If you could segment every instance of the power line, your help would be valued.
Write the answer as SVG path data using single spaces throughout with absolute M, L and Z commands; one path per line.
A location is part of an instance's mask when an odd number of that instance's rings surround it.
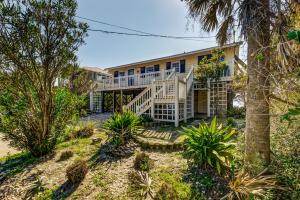
M 84 17 L 79 16 L 75 16 L 78 18 L 93 22 L 105 25 L 122 29 L 139 33 L 143 34 L 145 34 L 141 36 L 146 36 L 161 37 L 165 38 L 182 39 L 199 39 L 210 38 L 214 38 L 217 36 L 205 36 L 207 37 L 201 36 L 203 37 L 197 36 L 192 36 L 194 37 L 186 36 L 183 37 L 181 36 L 163 35 L 159 34 L 155 34 L 143 31 L 130 28 L 113 24 L 102 21 L 97 20 Z M 106 30 L 102 30 L 99 32 L 102 32 Z M 112 31 L 107 31 L 108 32 L 114 32 Z M 90 30 L 93 31 L 93 29 Z M 140 36 L 139 34 L 138 36 Z
M 88 28 L 88 31 L 97 32 L 99 32 L 107 34 L 125 35 L 129 36 L 133 36 L 148 37 L 158 37 L 163 38 L 174 39 L 189 40 L 194 41 L 211 42 L 216 42 L 214 41 L 201 40 L 197 39 L 189 38 L 173 36 L 158 35 L 150 34 L 145 34 L 131 33 L 123 32 L 109 31 L 101 29 L 92 29 Z

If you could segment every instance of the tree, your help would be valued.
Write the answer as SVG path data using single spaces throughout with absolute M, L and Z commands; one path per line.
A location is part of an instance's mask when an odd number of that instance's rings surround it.
M 228 67 L 225 61 L 224 60 L 225 56 L 224 51 L 223 51 L 219 49 L 215 49 L 212 53 L 210 59 L 206 56 L 201 60 L 199 64 L 195 69 L 195 78 L 199 81 L 205 83 L 208 81 L 214 82 L 218 84 L 223 74 Z M 223 108 L 219 106 L 219 101 L 220 95 L 219 97 L 219 92 L 216 92 L 216 98 L 214 98 L 214 102 L 211 102 L 214 104 L 215 112 L 216 115 L 220 115 L 224 114 L 222 109 Z
M 286 41 L 287 26 L 288 22 L 285 13 L 289 12 L 290 7 L 289 1 L 265 0 L 217 0 L 213 1 L 207 0 L 184 0 L 188 7 L 190 16 L 194 19 L 199 21 L 205 31 L 209 31 L 217 30 L 216 36 L 218 43 L 222 45 L 229 41 L 233 35 L 232 29 L 239 28 L 241 35 L 247 42 L 248 47 L 247 58 L 247 73 L 248 79 L 246 92 L 247 96 L 246 129 L 246 136 L 245 163 L 251 169 L 254 164 L 259 163 L 267 166 L 270 162 L 270 112 L 269 108 L 270 88 L 270 50 L 271 39 L 276 34 L 278 43 L 284 44 Z
M 6 0 L 1 0 L 0 5 L 0 90 L 1 95 L 0 104 L 0 127 L 5 134 L 6 139 L 10 140 L 18 147 L 29 150 L 34 156 L 41 156 L 46 154 L 52 150 L 56 143 L 56 139 L 63 129 L 65 124 L 72 118 L 78 99 L 67 91 L 56 88 L 57 78 L 67 70 L 69 65 L 76 63 L 76 53 L 80 45 L 84 43 L 84 37 L 86 36 L 87 26 L 85 23 L 78 23 L 75 19 L 77 4 L 75 0 L 30 0 L 26 1 Z M 69 104 L 63 100 L 70 100 Z

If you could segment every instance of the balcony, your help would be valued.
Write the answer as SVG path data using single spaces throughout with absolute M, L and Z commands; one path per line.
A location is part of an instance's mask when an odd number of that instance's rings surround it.
M 174 73 L 175 73 L 174 69 L 170 69 L 172 70 L 165 70 L 154 72 L 139 74 L 131 75 L 127 76 L 113 77 L 107 79 L 95 81 L 97 85 L 96 90 L 101 91 L 113 90 L 120 89 L 130 89 L 147 87 L 149 85 L 155 80 L 164 80 L 166 79 Z

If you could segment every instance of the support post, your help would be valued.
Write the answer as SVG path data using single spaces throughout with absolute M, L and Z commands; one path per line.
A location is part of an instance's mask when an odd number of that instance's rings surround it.
M 154 116 L 155 108 L 155 101 L 154 103 L 155 99 L 155 86 L 154 81 L 152 81 L 151 96 L 151 118 L 154 119 L 155 115 Z
M 112 94 L 113 98 L 113 113 L 115 113 L 115 103 L 116 105 L 115 100 L 115 91 L 113 91 L 113 96 Z
M 123 112 L 123 91 L 121 88 L 120 95 L 121 95 L 120 99 L 121 103 L 120 101 L 121 112 Z
M 185 85 L 184 89 L 185 87 L 185 92 L 184 97 L 185 95 L 184 106 L 184 121 L 186 124 L 187 120 L 187 106 L 188 92 L 187 81 L 185 81 Z
M 192 118 L 194 118 L 195 112 L 194 107 L 195 109 L 194 105 L 195 101 L 194 103 L 194 96 L 195 92 L 194 89 L 194 85 L 193 84 L 191 91 L 191 112 Z
M 175 76 L 175 127 L 178 127 L 179 125 L 179 85 L 178 76 Z
M 90 95 L 89 93 L 90 99 L 90 110 L 93 111 L 93 91 L 90 91 Z
M 211 88 L 210 83 L 210 79 L 208 79 L 207 82 L 207 117 L 210 117 L 211 116 L 210 111 L 210 86 Z

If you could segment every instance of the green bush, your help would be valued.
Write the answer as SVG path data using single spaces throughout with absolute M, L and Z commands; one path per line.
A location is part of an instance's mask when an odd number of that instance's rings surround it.
M 230 118 L 227 118 L 226 122 L 226 126 L 235 127 L 237 126 L 237 123 L 233 117 L 228 117 Z
M 81 182 L 84 178 L 88 171 L 88 167 L 86 161 L 82 160 L 76 160 L 75 162 L 66 169 L 66 175 L 69 182 L 73 184 L 77 184 Z
M 141 123 L 145 123 L 152 122 L 154 121 L 152 117 L 148 115 L 141 115 L 140 118 Z
M 64 161 L 72 157 L 74 153 L 72 151 L 68 150 L 65 150 L 67 151 L 63 151 L 60 156 L 59 161 Z
M 173 199 L 184 200 L 193 199 L 192 196 L 192 189 L 190 184 L 183 181 L 181 175 L 175 174 L 174 174 L 170 171 L 164 171 L 159 174 L 159 178 L 162 182 L 162 183 L 161 187 L 156 196 L 155 199 L 164 199 L 169 200 Z
M 133 135 L 137 133 L 139 129 L 139 125 L 140 121 L 138 116 L 131 112 L 125 112 L 121 113 L 116 113 L 105 122 L 103 126 L 104 130 L 109 134 L 110 139 L 116 146 L 128 144 L 126 143 L 131 139 L 132 139 Z
M 183 154 L 185 158 L 202 167 L 207 167 L 209 166 L 215 168 L 220 175 L 221 168 L 227 166 L 233 159 L 232 149 L 233 151 L 235 147 L 234 143 L 229 143 L 230 140 L 235 133 L 235 130 L 233 130 L 228 127 L 223 128 L 222 125 L 218 125 L 215 117 L 211 122 L 210 126 L 206 123 L 200 124 L 199 128 L 194 127 L 190 128 L 182 128 L 185 130 L 180 133 L 186 137 L 185 144 L 185 150 Z
M 4 135 L 4 139 L 10 141 L 13 146 L 20 149 L 30 151 L 33 156 L 42 156 L 52 151 L 57 143 L 59 137 L 62 135 L 67 124 L 72 122 L 79 116 L 79 109 L 82 104 L 82 100 L 80 96 L 75 95 L 68 90 L 63 88 L 56 88 L 54 92 L 51 115 L 47 126 L 41 126 L 44 121 L 42 115 L 44 112 L 41 110 L 38 96 L 35 92 L 28 90 L 28 91 L 33 97 L 32 102 L 28 102 L 25 97 L 20 94 L 16 96 L 8 91 L 0 91 L 0 130 Z M 34 104 L 35 109 L 33 111 L 29 105 L 30 104 Z M 42 127 L 46 128 L 44 131 Z
M 227 110 L 227 117 L 231 117 L 237 119 L 244 119 L 246 115 L 246 108 L 244 107 L 234 107 L 232 108 Z
M 72 132 L 72 137 L 77 138 L 86 138 L 90 137 L 94 134 L 94 130 L 95 128 L 93 123 L 85 123 L 78 126 L 80 127 L 76 128 L 75 128 L 74 132 Z
M 153 169 L 154 162 L 153 164 L 153 160 L 145 153 L 139 153 L 138 155 L 137 153 L 134 163 L 134 168 L 137 170 L 141 171 L 145 171 L 149 172 L 152 167 Z

